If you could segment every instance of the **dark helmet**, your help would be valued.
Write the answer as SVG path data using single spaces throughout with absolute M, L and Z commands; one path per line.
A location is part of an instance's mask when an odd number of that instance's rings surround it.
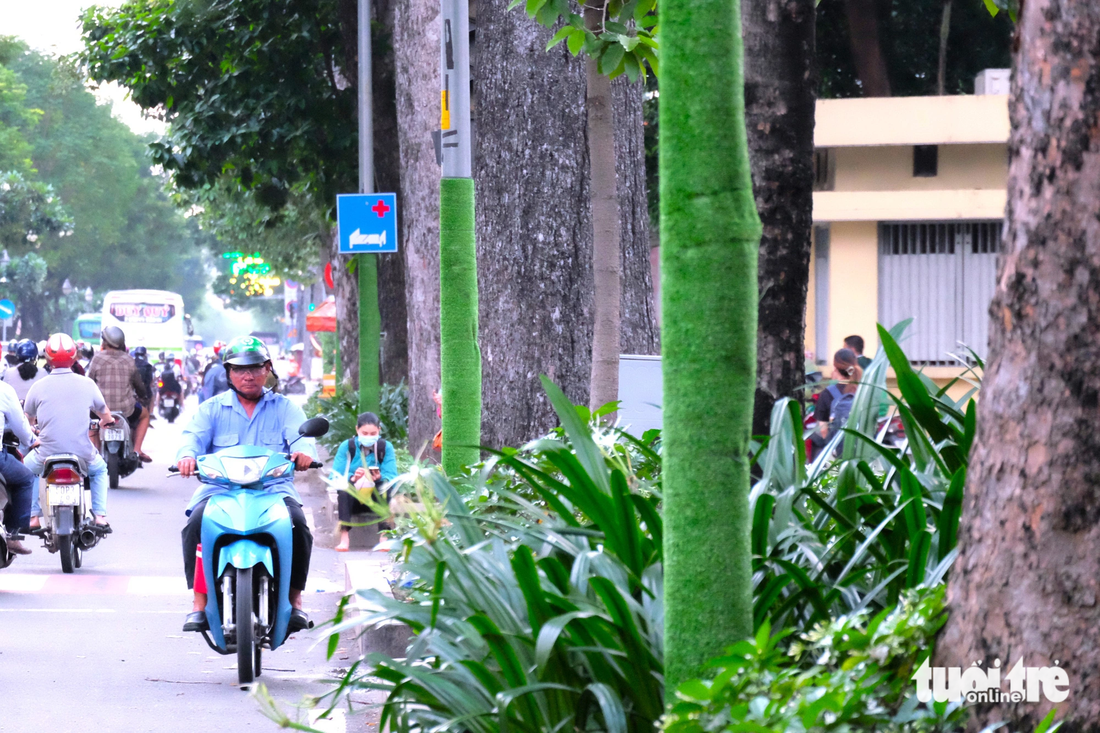
M 131 355 L 136 358 L 141 357 L 147 358 L 148 354 L 148 349 L 144 346 L 137 346 L 132 350 Z
M 80 354 L 82 358 L 90 360 L 94 357 L 94 349 L 89 345 L 85 344 L 80 346 Z
M 38 347 L 36 343 L 29 339 L 23 339 L 16 343 L 14 351 L 20 362 L 32 362 L 37 360 L 39 353 Z
M 252 366 L 270 363 L 271 358 L 267 348 L 260 340 L 252 336 L 242 336 L 234 339 L 223 349 L 221 355 L 223 364 L 227 367 L 234 366 Z
M 102 344 L 111 348 L 124 351 L 126 350 L 124 333 L 121 328 L 114 326 L 108 326 L 102 329 L 101 336 L 101 340 Z
M 158 358 L 160 362 L 163 362 L 168 361 L 168 353 L 164 351 L 160 352 Z

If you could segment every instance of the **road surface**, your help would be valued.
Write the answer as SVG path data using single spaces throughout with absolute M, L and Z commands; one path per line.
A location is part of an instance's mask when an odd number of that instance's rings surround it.
M 84 555 L 83 568 L 64 576 L 58 556 L 48 553 L 37 539 L 27 538 L 34 552 L 0 571 L 0 732 L 49 731 L 53 733 L 210 731 L 275 731 L 278 726 L 262 714 L 257 700 L 237 685 L 235 656 L 221 656 L 210 650 L 199 635 L 180 631 L 192 601 L 182 577 L 180 538 L 185 504 L 198 482 L 166 476 L 183 425 L 196 407 L 192 399 L 174 426 L 157 419 L 144 446 L 155 462 L 120 482 L 120 489 L 110 491 L 108 513 L 114 532 Z M 298 633 L 277 651 L 264 650 L 262 681 L 284 710 L 301 723 L 310 723 L 317 714 L 294 709 L 305 697 L 326 693 L 331 687 L 317 681 L 339 671 L 343 651 L 328 663 L 320 633 Z M 333 550 L 315 545 L 305 605 L 315 622 L 330 619 L 343 589 L 343 564 Z M 332 721 L 320 721 L 318 729 L 343 732 L 346 722 L 339 713 Z M 307 513 L 320 508 L 321 500 L 305 497 Z

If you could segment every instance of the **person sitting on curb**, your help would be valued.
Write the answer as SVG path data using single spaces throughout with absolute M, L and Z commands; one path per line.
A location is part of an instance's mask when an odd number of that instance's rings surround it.
M 397 467 L 392 446 L 380 437 L 380 420 L 376 414 L 364 411 L 357 419 L 356 436 L 341 444 L 337 451 L 333 461 L 332 477 L 343 477 L 344 481 L 338 496 L 338 514 L 340 525 L 340 540 L 335 548 L 339 553 L 350 550 L 350 522 L 352 514 L 369 512 L 369 508 L 361 502 L 348 490 L 348 484 L 360 491 L 380 488 L 397 477 Z

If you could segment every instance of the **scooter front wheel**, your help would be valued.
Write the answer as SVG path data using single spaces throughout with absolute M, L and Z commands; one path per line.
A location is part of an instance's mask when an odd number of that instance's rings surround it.
M 244 569 L 238 568 L 237 573 L 235 595 L 235 616 L 238 676 L 240 685 L 251 684 L 259 673 L 258 664 L 260 657 L 258 648 L 260 643 L 255 634 L 254 594 L 253 589 L 253 568 Z

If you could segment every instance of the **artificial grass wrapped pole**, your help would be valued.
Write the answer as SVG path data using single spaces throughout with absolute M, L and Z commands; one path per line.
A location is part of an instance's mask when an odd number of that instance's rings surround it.
M 359 294 L 359 411 L 379 413 L 380 407 L 380 341 L 381 321 L 378 303 L 378 284 L 377 279 L 378 263 L 378 254 L 358 254 L 357 259 Z
M 738 0 L 666 0 L 661 6 L 660 202 L 664 443 L 665 675 L 667 699 L 673 700 L 676 687 L 687 679 L 703 676 L 705 662 L 753 631 L 752 613 L 749 493 L 749 450 L 755 382 L 757 311 L 757 251 L 761 230 L 753 197 L 744 116 L 740 4 Z
M 474 182 L 472 178 L 442 178 L 441 183 L 440 212 L 440 272 L 442 405 L 442 465 L 448 475 L 455 475 L 465 466 L 480 460 L 481 383 L 481 362 L 478 342 L 478 292 L 476 256 Z

